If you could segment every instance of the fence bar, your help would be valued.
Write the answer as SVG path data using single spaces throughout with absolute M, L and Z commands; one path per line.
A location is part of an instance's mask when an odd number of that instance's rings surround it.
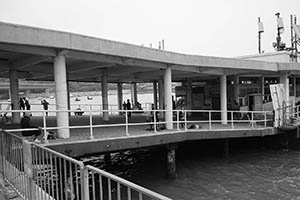
M 184 118 L 185 122 L 184 120 L 185 126 L 185 131 L 187 131 L 187 113 L 186 112 L 188 111 L 184 110 Z
M 235 111 L 231 111 L 231 128 L 234 129 L 234 113 L 233 112 Z
M 94 139 L 93 132 L 93 123 L 92 110 L 89 110 L 89 120 L 90 124 L 89 122 L 90 126 L 90 138 L 88 139 Z
M 212 128 L 212 120 L 211 117 L 212 119 L 212 114 L 210 110 L 209 113 L 209 130 L 213 129 Z
M 125 110 L 125 114 L 126 128 L 126 136 L 129 136 L 129 130 L 127 129 L 129 129 L 128 125 L 129 127 L 128 120 L 128 110 Z
M 179 115 L 179 110 L 176 111 L 177 123 L 177 130 L 180 131 L 180 127 L 179 120 L 180 120 Z
M 156 122 L 157 122 L 156 114 L 156 110 L 153 111 L 154 114 L 153 119 L 154 119 L 153 122 L 153 128 L 155 133 L 157 133 L 157 126 Z
M 48 143 L 47 131 L 46 116 L 46 112 L 45 111 L 41 112 L 43 113 L 43 127 L 44 139 L 44 143 Z

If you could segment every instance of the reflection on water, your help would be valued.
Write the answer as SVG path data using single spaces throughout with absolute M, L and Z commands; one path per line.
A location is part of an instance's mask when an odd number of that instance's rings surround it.
M 167 196 L 175 200 L 221 199 L 300 199 L 300 152 L 281 149 L 271 149 L 261 148 L 261 143 L 254 141 L 250 141 L 245 145 L 244 143 L 231 146 L 231 153 L 229 159 L 225 160 L 222 155 L 222 142 L 219 141 L 215 142 L 196 142 L 180 145 L 177 151 L 177 172 L 178 178 L 174 180 L 166 179 L 165 150 L 160 148 L 149 150 L 138 150 L 112 154 L 111 163 L 105 163 L 102 156 L 97 156 L 82 158 L 86 163 L 100 168 L 134 182 L 147 188 Z

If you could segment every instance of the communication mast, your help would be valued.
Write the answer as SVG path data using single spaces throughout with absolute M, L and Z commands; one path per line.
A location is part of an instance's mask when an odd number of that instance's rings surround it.
M 297 26 L 297 21 L 296 16 L 291 15 L 290 17 L 291 21 L 291 43 L 292 47 L 291 49 L 292 51 L 293 61 L 297 62 L 298 52 L 298 45 L 300 45 L 300 27 L 298 24 Z
M 260 55 L 261 53 L 261 35 L 264 31 L 263 23 L 260 21 L 260 17 L 258 17 L 258 51 Z
M 281 41 L 281 35 L 284 31 L 284 26 L 282 17 L 280 17 L 280 13 L 279 12 L 274 15 L 277 16 L 277 33 L 276 42 L 273 43 L 273 47 L 277 50 L 275 51 L 281 51 L 286 49 L 286 44 Z

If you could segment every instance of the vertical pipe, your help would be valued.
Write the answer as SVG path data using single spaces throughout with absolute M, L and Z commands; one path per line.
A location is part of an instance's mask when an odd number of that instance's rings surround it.
M 117 87 L 118 101 L 118 110 L 122 110 L 123 109 L 122 104 L 123 106 L 123 94 L 122 87 L 122 83 L 117 83 Z M 123 114 L 121 113 L 123 112 L 119 112 L 119 115 Z
M 294 51 L 295 50 L 294 47 L 294 40 L 293 25 L 293 15 L 290 15 L 290 19 L 291 27 L 290 26 L 291 30 L 291 54 L 292 54 L 291 59 L 292 63 L 295 59 L 294 56 L 295 56 Z
M 262 76 L 261 79 L 261 92 L 262 100 L 262 105 L 264 102 L 265 97 L 263 96 L 265 96 L 264 85 L 264 76 Z
M 67 110 L 68 108 L 67 101 L 67 91 L 66 70 L 66 60 L 64 55 L 58 54 L 54 59 L 54 70 L 55 88 L 56 106 L 56 110 Z M 56 113 L 57 117 L 56 121 L 58 127 L 69 127 L 69 117 L 68 112 L 58 112 Z M 60 138 L 68 138 L 70 137 L 70 133 L 69 128 L 62 128 L 64 129 L 59 129 L 57 130 L 59 139 Z
M 209 111 L 209 130 L 213 129 L 212 128 L 212 120 L 211 117 L 212 119 L 211 115 L 211 111 Z
M 46 113 L 43 109 L 43 133 L 44 137 L 43 135 L 44 139 L 44 143 L 48 143 L 47 127 L 46 122 Z
M 153 83 L 153 96 L 154 102 L 153 100 L 154 104 L 154 107 L 150 109 L 155 109 L 156 111 L 158 102 L 157 99 L 157 83 L 155 80 Z
M 163 110 L 164 108 L 164 92 L 163 79 L 160 79 L 158 83 L 159 95 L 159 110 Z M 160 117 L 163 118 L 164 114 L 163 112 L 160 112 Z
M 125 119 L 126 133 L 125 132 L 126 136 L 129 136 L 129 130 L 128 117 L 128 110 L 125 110 Z
M 296 64 L 298 61 L 298 46 L 296 42 L 295 44 L 295 55 L 296 55 L 295 60 Z M 294 18 L 294 24 L 297 24 L 297 20 L 295 15 Z M 296 38 L 296 34 L 294 37 Z
M 82 191 L 81 195 L 82 193 L 82 197 L 81 199 L 87 200 L 91 199 L 89 197 L 89 174 L 88 169 L 82 166 L 81 167 L 81 183 Z
M 258 31 L 258 51 L 260 55 L 261 53 L 261 33 L 262 32 Z M 260 23 L 260 17 L 258 17 L 258 23 Z
M 90 138 L 88 139 L 94 139 L 93 132 L 93 117 L 91 109 L 89 112 L 89 116 L 90 128 Z

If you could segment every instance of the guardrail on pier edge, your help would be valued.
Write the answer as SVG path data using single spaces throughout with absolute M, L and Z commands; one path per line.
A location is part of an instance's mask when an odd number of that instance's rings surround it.
M 1 142 L 0 157 L 0 173 L 4 178 L 15 190 L 23 199 L 30 200 L 49 200 L 76 199 L 89 200 L 104 199 L 113 200 L 115 199 L 120 200 L 124 199 L 129 200 L 137 199 L 142 200 L 148 199 L 165 200 L 171 200 L 171 199 L 130 182 L 104 171 L 88 165 L 86 166 L 81 162 L 60 153 L 34 143 L 29 142 L 12 134 L 5 131 L 1 131 L 0 144 Z
M 83 111 L 73 110 L 46 110 L 30 110 L 31 114 L 42 117 L 43 121 L 39 126 L 43 128 L 44 135 L 47 135 L 47 131 L 62 129 L 89 129 L 89 139 L 95 139 L 94 133 L 96 129 L 103 129 L 107 128 L 120 127 L 124 128 L 123 132 L 125 136 L 129 136 L 140 127 L 139 131 L 146 129 L 158 134 L 161 129 L 164 133 L 178 131 L 189 131 L 231 129 L 236 129 L 245 127 L 245 126 L 253 128 L 260 128 L 269 126 L 273 126 L 273 111 L 231 111 L 209 110 L 151 110 L 147 111 L 139 110 L 106 110 L 96 109 L 94 110 L 87 110 Z M 49 112 L 53 112 L 57 113 L 62 112 L 73 114 L 84 112 L 88 113 L 89 119 L 89 123 L 78 125 L 74 125 L 66 127 L 49 126 L 47 123 L 47 115 Z M 99 117 L 99 114 L 109 113 L 111 112 L 119 113 L 123 114 L 122 120 L 118 122 L 115 122 L 99 124 L 95 123 L 94 117 Z M 168 112 L 173 115 L 172 123 L 174 128 L 171 130 L 164 130 L 167 123 L 164 116 Z M 14 132 L 36 130 L 36 128 L 29 128 L 25 129 L 9 129 L 8 132 Z M 131 115 L 138 115 L 140 120 L 138 121 L 131 120 Z M 23 114 L 24 110 L 10 110 L 5 112 L 8 113 L 19 112 Z M 225 115 L 227 119 L 225 123 L 221 118 L 220 115 Z M 47 143 L 47 136 L 45 141 Z

